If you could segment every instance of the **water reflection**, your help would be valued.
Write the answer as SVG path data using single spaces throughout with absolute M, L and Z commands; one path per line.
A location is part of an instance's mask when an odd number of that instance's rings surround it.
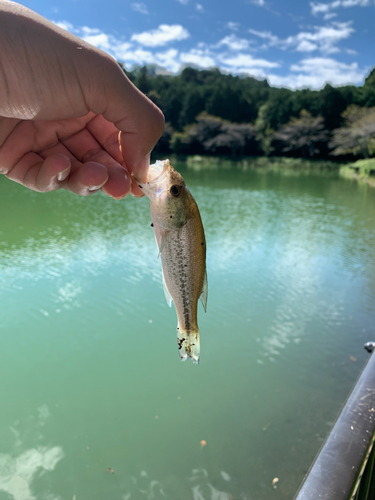
M 40 428 L 44 426 L 46 421 L 51 416 L 48 406 L 45 404 L 37 408 L 38 417 L 31 416 L 24 421 L 16 421 L 9 428 L 15 439 L 14 445 L 10 453 L 0 453 L 0 491 L 8 494 L 10 499 L 15 500 L 32 500 L 42 498 L 39 494 L 35 496 L 33 492 L 33 484 L 34 480 L 41 478 L 45 473 L 53 471 L 58 463 L 64 458 L 64 452 L 60 446 L 48 446 L 38 445 L 28 448 L 25 445 L 25 441 L 30 441 L 30 437 L 33 436 L 40 442 L 44 439 Z M 54 495 L 50 496 L 49 492 L 45 492 L 43 498 L 58 499 Z
M 0 330 L 2 379 L 12 382 L 0 385 L 1 490 L 12 498 L 96 500 L 107 498 L 192 500 L 269 500 L 271 495 L 280 500 L 290 500 L 310 464 L 366 358 L 361 345 L 372 335 L 375 322 L 375 193 L 364 192 L 334 176 L 267 173 L 226 169 L 203 172 L 188 171 L 180 167 L 201 209 L 208 245 L 209 301 L 206 316 L 200 307 L 202 362 L 198 368 L 179 362 L 176 344 L 175 313 L 166 304 L 162 288 L 160 264 L 150 222 L 148 200 L 128 199 L 118 202 L 100 195 L 85 200 L 65 192 L 38 195 L 0 178 L 0 186 L 7 185 L 0 199 L 2 213 L 10 214 L 0 222 L 0 300 L 2 304 Z M 271 480 L 280 478 L 275 491 Z M 201 440 L 210 443 L 202 449 Z
M 234 498 L 232 494 L 225 491 L 221 491 L 213 486 L 210 481 L 208 472 L 204 469 L 193 469 L 190 479 L 192 483 L 197 483 L 192 487 L 193 499 L 196 500 L 231 500 Z M 230 475 L 223 471 L 220 471 L 220 474 L 224 481 L 230 481 Z M 240 497 L 245 500 L 244 496 Z

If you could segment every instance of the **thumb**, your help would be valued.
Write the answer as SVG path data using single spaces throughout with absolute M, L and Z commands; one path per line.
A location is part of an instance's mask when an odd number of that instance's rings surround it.
M 89 86 L 89 93 L 85 96 L 90 110 L 103 115 L 105 119 L 113 123 L 120 132 L 119 142 L 125 166 L 130 173 L 137 177 L 139 169 L 144 170 L 149 163 L 148 157 L 163 132 L 164 126 L 164 116 L 159 108 L 134 86 L 114 59 L 103 53 L 98 55 L 102 59 L 100 65 L 96 63 L 96 68 L 100 69 L 100 74 L 97 75 L 102 85 L 100 92 L 91 89 L 98 89 L 98 86 Z
M 160 109 L 155 105 L 136 88 L 135 98 L 129 111 L 129 115 L 126 119 L 115 124 L 120 129 L 120 147 L 126 168 L 137 179 L 142 179 L 147 171 L 150 163 L 150 155 L 155 145 L 163 133 L 164 125 L 164 117 Z

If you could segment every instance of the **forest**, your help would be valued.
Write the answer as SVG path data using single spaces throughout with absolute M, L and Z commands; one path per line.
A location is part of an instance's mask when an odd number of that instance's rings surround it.
M 187 67 L 178 75 L 163 74 L 154 66 L 135 67 L 131 72 L 121 66 L 128 78 L 164 112 L 166 124 L 164 132 L 155 149 L 157 154 L 190 154 L 240 156 L 285 156 L 309 158 L 336 159 L 348 161 L 375 156 L 375 67 L 370 73 L 361 87 L 351 85 L 336 87 L 327 84 L 320 90 L 295 90 L 271 87 L 266 80 L 261 81 L 249 76 L 237 76 L 222 73 L 217 69 L 203 70 Z

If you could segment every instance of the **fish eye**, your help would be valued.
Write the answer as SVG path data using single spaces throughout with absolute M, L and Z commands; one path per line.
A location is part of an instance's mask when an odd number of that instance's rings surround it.
M 170 189 L 171 196 L 178 197 L 181 191 L 181 186 L 177 185 L 172 185 Z

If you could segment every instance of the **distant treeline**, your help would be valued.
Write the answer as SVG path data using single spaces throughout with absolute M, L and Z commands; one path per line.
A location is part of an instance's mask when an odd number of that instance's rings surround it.
M 240 156 L 283 155 L 302 157 L 332 158 L 332 155 L 345 159 L 374 156 L 375 152 L 375 67 L 360 88 L 352 85 L 334 87 L 329 84 L 319 91 L 306 89 L 293 91 L 288 89 L 271 87 L 266 80 L 261 81 L 254 78 L 222 74 L 218 69 L 200 70 L 188 67 L 176 76 L 159 74 L 154 67 L 138 67 L 131 71 L 124 70 L 132 82 L 156 104 L 163 110 L 166 122 L 165 131 L 156 148 L 157 154 L 207 154 Z

